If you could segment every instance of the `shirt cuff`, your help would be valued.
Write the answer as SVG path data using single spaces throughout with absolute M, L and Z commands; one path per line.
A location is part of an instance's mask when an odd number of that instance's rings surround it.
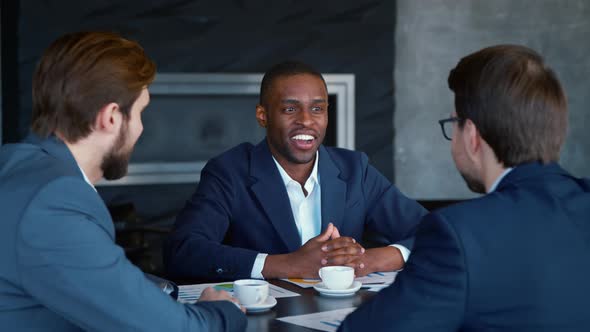
M 251 271 L 251 278 L 256 279 L 264 279 L 264 275 L 263 277 L 262 272 L 265 262 L 266 258 L 269 254 L 259 253 L 256 257 L 256 258 Z
M 411 253 L 412 252 L 405 247 L 401 245 L 397 244 L 392 244 L 394 245 L 389 245 L 395 247 L 400 250 L 400 252 L 404 261 L 404 263 L 407 262 L 408 259 Z

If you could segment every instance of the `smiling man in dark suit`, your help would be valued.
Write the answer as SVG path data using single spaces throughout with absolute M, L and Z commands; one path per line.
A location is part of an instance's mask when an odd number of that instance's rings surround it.
M 338 331 L 357 331 L 367 329 L 374 331 L 590 331 L 590 317 L 587 306 L 590 285 L 590 181 L 573 177 L 557 164 L 567 129 L 567 111 L 566 98 L 557 77 L 536 52 L 525 47 L 512 45 L 502 45 L 487 48 L 463 58 L 451 72 L 448 81 L 450 89 L 455 93 L 455 111 L 450 118 L 440 121 L 445 137 L 451 140 L 452 155 L 457 167 L 470 189 L 485 196 L 436 211 L 425 217 L 418 230 L 412 255 L 393 285 L 381 292 L 346 318 Z
M 402 267 L 412 245 L 414 231 L 425 210 L 416 202 L 404 196 L 382 175 L 369 164 L 366 154 L 322 145 L 328 123 L 328 95 L 325 82 L 321 74 L 305 64 L 297 62 L 286 62 L 274 66 L 264 76 L 261 86 L 260 102 L 255 109 L 259 125 L 266 128 L 267 137 L 257 145 L 244 143 L 210 160 L 201 173 L 201 180 L 196 192 L 178 216 L 175 230 L 170 238 L 164 255 L 168 270 L 173 276 L 235 279 L 244 278 L 318 277 L 318 269 L 325 265 L 349 265 L 355 268 L 358 276 L 375 271 L 392 270 Z M 355 239 L 360 239 L 365 230 L 370 230 L 384 237 L 389 245 L 365 250 Z

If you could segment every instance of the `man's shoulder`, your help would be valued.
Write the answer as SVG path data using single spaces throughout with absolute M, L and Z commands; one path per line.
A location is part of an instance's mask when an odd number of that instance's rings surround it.
M 471 231 L 475 229 L 483 229 L 509 227 L 515 220 L 526 219 L 542 210 L 549 209 L 550 201 L 539 198 L 544 197 L 552 197 L 553 193 L 543 188 L 538 188 L 541 190 L 531 190 L 531 188 L 511 185 L 502 189 L 476 198 L 470 199 L 433 211 L 440 219 L 443 219 L 457 229 L 467 229 Z M 558 215 L 560 211 L 553 210 L 551 213 Z
M 12 144 L 2 147 L 0 154 L 0 178 L 15 178 L 24 181 L 28 180 L 38 182 L 43 182 L 43 179 L 51 179 L 63 176 L 81 176 L 76 168 L 64 161 L 51 155 L 37 145 L 25 143 L 19 143 L 17 144 Z
M 0 147 L 0 165 L 2 166 L 1 171 L 5 171 L 14 167 L 23 161 L 30 161 L 32 157 L 38 157 L 42 156 L 40 147 L 36 145 L 32 144 L 24 143 L 13 143 L 11 144 L 7 144 Z
M 55 194 L 60 194 L 63 187 L 61 183 L 66 178 L 70 188 L 75 187 L 82 187 L 85 189 L 90 186 L 85 182 L 79 170 L 76 165 L 71 165 L 66 161 L 60 159 L 48 153 L 37 145 L 24 143 L 3 147 L 0 153 L 0 194 L 13 200 L 26 200 L 35 196 L 41 191 L 47 191 L 46 187 L 54 188 Z M 58 183 L 55 185 L 49 185 L 53 183 Z
M 221 153 L 210 159 L 210 161 L 225 163 L 237 163 L 244 162 L 248 160 L 252 150 L 256 148 L 256 146 L 249 142 L 244 142 L 228 149 Z
M 322 160 L 322 152 L 324 152 L 337 167 L 341 169 L 355 169 L 368 164 L 368 158 L 365 153 L 357 151 L 347 149 L 343 148 L 322 146 L 320 150 L 320 163 Z
M 54 206 L 60 201 L 67 203 L 70 207 L 81 203 L 89 202 L 94 205 L 99 199 L 92 188 L 84 180 L 81 174 L 65 162 L 48 154 L 35 145 L 23 144 L 16 144 L 11 147 L 6 147 L 0 154 L 0 210 L 11 216 L 12 223 L 20 223 L 24 211 L 39 211 L 36 209 Z
M 231 148 L 208 160 L 203 171 L 206 172 L 212 172 L 220 175 L 235 177 L 233 176 L 244 177 L 248 172 L 250 162 L 253 158 L 254 151 L 258 146 L 248 142 L 245 142 Z
M 340 178 L 352 181 L 364 179 L 368 181 L 390 185 L 390 182 L 374 167 L 370 163 L 368 156 L 363 152 L 355 151 L 342 148 L 330 147 L 322 147 L 320 150 L 320 156 L 319 160 L 320 164 L 320 171 L 334 171 L 334 168 L 338 170 Z
M 432 211 L 432 213 L 443 219 L 450 224 L 460 228 L 466 225 L 468 227 L 476 221 L 479 225 L 486 223 L 481 220 L 486 218 L 500 215 L 511 208 L 512 202 L 501 195 L 495 193 L 486 195 L 466 200 Z
M 466 213 L 480 209 L 489 205 L 489 204 L 495 200 L 491 200 L 487 196 L 483 196 L 479 197 L 466 199 L 450 205 L 437 209 L 432 212 L 434 212 L 445 215 L 445 216 L 458 215 Z
M 329 155 L 335 157 L 335 158 L 352 159 L 358 159 L 365 155 L 363 152 L 361 152 L 344 148 L 328 146 L 322 146 Z

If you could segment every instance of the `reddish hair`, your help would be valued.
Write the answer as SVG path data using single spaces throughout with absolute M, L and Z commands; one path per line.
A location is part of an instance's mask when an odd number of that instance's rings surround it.
M 114 33 L 106 32 L 79 32 L 62 36 L 53 42 L 44 53 L 34 74 L 32 94 L 33 98 L 32 131 L 43 138 L 58 132 L 68 141 L 75 142 L 89 135 L 100 108 L 112 102 L 118 103 L 125 118 L 128 118 L 131 107 L 140 94 L 143 88 L 149 85 L 155 77 L 156 67 L 154 62 L 146 56 L 142 47 L 136 42 L 128 40 Z

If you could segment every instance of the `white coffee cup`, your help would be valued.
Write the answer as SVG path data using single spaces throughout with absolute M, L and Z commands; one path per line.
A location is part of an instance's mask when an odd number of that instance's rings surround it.
M 319 271 L 319 275 L 322 280 L 323 284 L 329 289 L 337 290 L 341 290 L 349 288 L 354 282 L 354 270 L 352 267 L 344 266 L 330 266 L 326 267 L 322 267 Z
M 263 280 L 249 279 L 243 279 L 234 281 L 233 285 L 234 295 L 237 298 L 241 305 L 247 306 L 252 305 L 261 304 L 265 302 L 268 296 L 269 292 L 269 283 Z

